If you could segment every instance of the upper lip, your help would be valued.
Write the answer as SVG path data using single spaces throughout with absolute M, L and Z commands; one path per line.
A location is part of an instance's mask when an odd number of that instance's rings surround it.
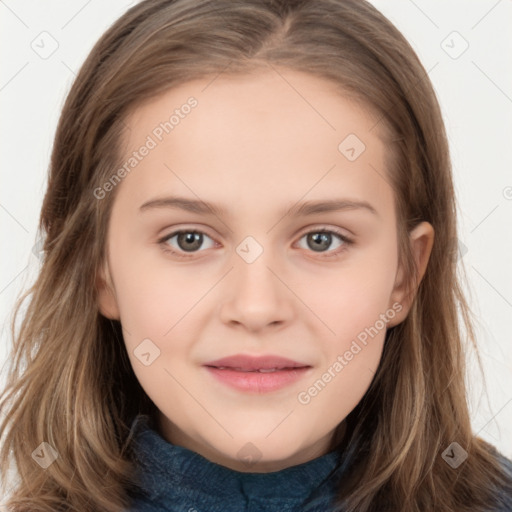
M 292 368 L 309 367 L 309 365 L 275 355 L 253 356 L 239 354 L 227 357 L 206 363 L 205 366 L 222 367 L 226 367 L 248 371 L 263 369 L 275 369 Z

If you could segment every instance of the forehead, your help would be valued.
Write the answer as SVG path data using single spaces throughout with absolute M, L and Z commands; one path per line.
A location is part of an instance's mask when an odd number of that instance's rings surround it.
M 139 158 L 122 185 L 140 204 L 164 191 L 199 197 L 208 196 L 227 203 L 235 197 L 258 197 L 261 204 L 268 204 L 283 197 L 285 192 L 290 201 L 324 196 L 335 188 L 365 199 L 391 200 L 392 196 L 385 170 L 386 145 L 380 137 L 378 118 L 371 110 L 343 96 L 333 82 L 304 73 L 281 69 L 240 76 L 220 76 L 191 81 L 171 89 L 139 106 L 125 119 L 129 130 L 125 133 L 123 163 L 144 146 L 152 147 L 143 158 Z

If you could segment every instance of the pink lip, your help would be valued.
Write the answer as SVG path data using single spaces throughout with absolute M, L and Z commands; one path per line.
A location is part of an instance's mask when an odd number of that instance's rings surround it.
M 304 376 L 310 370 L 312 366 L 277 356 L 269 356 L 257 357 L 238 355 L 209 362 L 204 365 L 211 374 L 223 383 L 242 391 L 260 393 L 270 392 L 291 384 Z M 274 368 L 278 370 L 271 372 L 258 372 L 259 369 L 269 370 Z M 225 367 L 224 370 L 218 367 Z
M 298 380 L 308 373 L 311 367 L 307 367 L 291 369 L 279 370 L 269 373 L 261 373 L 257 371 L 251 372 L 246 372 L 229 369 L 221 369 L 207 366 L 207 370 L 222 382 L 238 390 L 248 392 L 262 393 L 274 391 L 292 383 Z

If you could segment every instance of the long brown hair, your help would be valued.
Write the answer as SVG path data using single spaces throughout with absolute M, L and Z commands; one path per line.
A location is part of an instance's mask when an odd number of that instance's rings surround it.
M 496 460 L 494 448 L 472 434 L 465 390 L 465 341 L 475 344 L 471 313 L 462 292 L 458 273 L 456 208 L 448 144 L 438 102 L 426 72 L 410 45 L 396 28 L 370 4 L 362 0 L 145 0 L 131 8 L 103 34 L 82 66 L 63 107 L 54 142 L 47 189 L 38 227 L 44 242 L 42 268 L 34 285 L 17 300 L 11 326 L 14 343 L 7 384 L 0 405 L 2 411 L 0 469 L 5 478 L 13 456 L 18 479 L 11 488 L 4 477 L 4 493 L 13 492 L 7 504 L 9 511 L 44 511 L 119 512 L 130 505 L 126 489 L 136 485 L 129 427 L 137 413 L 154 414 L 154 405 L 135 378 L 124 346 L 120 322 L 109 320 L 98 312 L 97 273 L 104 261 L 107 227 L 116 189 L 99 200 L 93 193 L 121 166 L 124 119 L 135 107 L 173 87 L 193 79 L 232 73 L 249 73 L 269 65 L 303 71 L 337 83 L 342 94 L 377 112 L 380 120 L 375 127 L 387 136 L 388 157 L 386 173 L 395 194 L 400 259 L 412 284 L 416 273 L 407 234 L 419 221 L 428 221 L 435 229 L 435 240 L 428 266 L 406 320 L 388 330 L 381 364 L 369 390 L 347 418 L 344 442 L 355 453 L 349 476 L 339 490 L 338 502 L 347 512 L 394 511 L 483 511 L 492 505 L 497 489 L 512 485 Z M 453 470 L 440 455 L 454 441 L 469 453 L 465 463 Z M 44 440 L 58 452 L 56 460 L 43 471 L 31 455 Z M 27 296 L 30 300 L 18 334 L 14 323 Z M 458 312 L 465 323 L 465 338 L 460 330 Z

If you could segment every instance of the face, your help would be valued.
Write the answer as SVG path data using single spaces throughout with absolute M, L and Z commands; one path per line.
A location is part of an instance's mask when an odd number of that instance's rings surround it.
M 220 77 L 194 81 L 173 89 L 133 111 L 126 121 L 125 172 L 120 171 L 108 233 L 108 258 L 98 283 L 101 314 L 121 321 L 128 355 L 138 380 L 159 411 L 158 431 L 170 442 L 193 450 L 210 460 L 239 471 L 266 472 L 300 464 L 328 452 L 335 430 L 363 397 L 379 365 L 387 328 L 402 322 L 408 311 L 398 260 L 396 219 L 393 192 L 386 178 L 385 159 L 387 147 L 374 128 L 377 119 L 339 94 L 330 82 L 304 73 L 280 70 L 239 77 Z M 269 372 L 211 369 L 206 364 L 233 355 L 284 357 L 306 368 Z M 421 279 L 434 237 L 430 224 L 422 223 L 410 236 Z M 101 201 L 113 190 L 112 182 L 96 193 Z

